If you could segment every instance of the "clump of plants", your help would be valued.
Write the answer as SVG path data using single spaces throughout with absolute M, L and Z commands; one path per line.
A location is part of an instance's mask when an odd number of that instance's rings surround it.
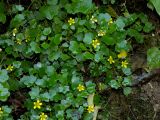
M 147 18 L 144 14 L 128 14 L 115 18 L 105 11 L 100 9 L 90 0 L 48 0 L 42 5 L 36 6 L 33 1 L 31 9 L 27 9 L 21 5 L 12 5 L 11 9 L 4 14 L 4 16 L 12 15 L 12 17 L 7 32 L 0 35 L 0 46 L 1 50 L 0 59 L 1 59 L 0 66 L 0 102 L 0 118 L 6 120 L 12 120 L 13 116 L 10 114 L 15 107 L 6 104 L 8 99 L 14 91 L 21 91 L 21 89 L 26 89 L 25 99 L 23 106 L 27 111 L 19 117 L 19 120 L 56 120 L 70 119 L 75 120 L 84 119 L 88 120 L 93 118 L 94 111 L 96 106 L 101 106 L 102 97 L 98 93 L 108 88 L 118 89 L 116 90 L 122 89 L 124 94 L 127 95 L 131 93 L 131 65 L 129 57 L 132 49 L 132 42 L 143 43 L 144 38 L 143 35 L 148 33 L 154 28 Z M 5 23 L 7 19 L 3 19 L 3 23 Z

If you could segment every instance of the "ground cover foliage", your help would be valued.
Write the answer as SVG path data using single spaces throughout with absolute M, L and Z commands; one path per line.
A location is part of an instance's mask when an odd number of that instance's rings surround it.
M 98 93 L 109 88 L 120 90 L 127 96 L 132 92 L 132 75 L 130 58 L 129 57 L 132 50 L 132 43 L 141 44 L 144 42 L 144 36 L 152 31 L 155 27 L 148 20 L 147 16 L 142 13 L 128 13 L 127 10 L 120 16 L 114 16 L 105 9 L 100 7 L 97 7 L 92 0 L 54 0 L 38 1 L 34 0 L 28 5 L 18 4 L 11 4 L 9 5 L 5 2 L 0 2 L 0 19 L 1 25 L 5 24 L 7 27 L 2 30 L 0 37 L 0 88 L 0 118 L 3 120 L 10 120 L 14 119 L 25 120 L 59 120 L 68 119 L 77 120 L 81 119 L 88 120 L 93 119 L 94 112 L 96 107 L 102 106 L 103 97 Z M 148 60 L 151 68 L 159 65 L 159 59 L 155 59 L 159 54 L 158 48 L 152 48 L 148 53 Z M 12 114 L 20 107 L 20 115 Z M 15 102 L 11 101 L 12 105 L 9 105 L 9 101 L 13 100 L 13 95 L 15 98 Z

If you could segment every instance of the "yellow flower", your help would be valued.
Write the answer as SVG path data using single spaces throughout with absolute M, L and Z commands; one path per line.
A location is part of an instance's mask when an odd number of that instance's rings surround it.
M 46 114 L 42 113 L 40 115 L 40 120 L 46 120 L 48 116 Z
M 71 18 L 68 20 L 69 25 L 71 25 L 75 23 L 75 20 Z
M 77 88 L 78 90 L 79 91 L 83 91 L 85 88 L 83 85 L 79 84 Z
M 90 107 L 89 105 L 87 110 L 89 113 L 94 112 L 94 105 L 90 105 Z
M 22 44 L 21 40 L 19 39 L 17 39 L 16 43 L 20 45 Z
M 127 68 L 128 63 L 126 60 L 124 61 L 121 62 L 121 67 Z
M 104 36 L 105 35 L 105 31 L 100 30 L 98 33 L 98 36 Z
M 13 67 L 14 66 L 10 65 L 5 69 L 8 71 L 13 71 Z
M 126 57 L 127 56 L 127 52 L 124 50 L 123 49 L 120 53 L 119 55 L 118 53 L 118 58 L 122 58 L 122 59 Z
M 96 39 L 94 40 L 92 40 L 92 46 L 95 48 L 100 45 L 100 41 Z
M 109 22 L 108 20 L 108 25 L 112 24 L 113 22 L 112 18 L 110 18 Z
M 26 38 L 25 42 L 29 42 L 30 41 L 30 37 L 26 37 Z
M 111 55 L 108 59 L 108 60 L 110 64 L 115 63 L 115 62 L 112 57 Z
M 40 101 L 41 100 L 36 100 L 38 101 L 34 102 L 34 109 L 38 108 L 39 110 L 41 108 L 42 104 Z
M 98 21 L 93 15 L 90 20 L 91 20 L 92 23 L 94 23 Z
M 13 36 L 16 36 L 16 34 L 18 31 L 15 27 L 13 30 L 13 34 L 12 32 Z
M 2 113 L 3 115 L 3 111 L 1 106 L 0 109 L 0 117 L 1 115 Z

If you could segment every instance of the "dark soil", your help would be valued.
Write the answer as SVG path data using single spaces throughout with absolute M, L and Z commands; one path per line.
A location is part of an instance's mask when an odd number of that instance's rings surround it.
M 122 94 L 122 92 L 114 91 L 111 92 L 105 93 L 107 96 L 103 98 L 107 101 L 104 103 L 103 104 L 102 111 L 99 112 L 98 116 L 98 120 L 159 120 L 160 118 L 160 85 L 159 76 L 157 79 L 155 76 L 155 78 L 146 84 L 139 87 L 133 88 L 133 94 L 127 97 Z

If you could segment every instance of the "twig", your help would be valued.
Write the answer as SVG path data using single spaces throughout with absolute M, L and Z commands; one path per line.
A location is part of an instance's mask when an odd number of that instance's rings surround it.
M 94 109 L 93 120 L 96 120 L 98 114 L 98 110 L 102 107 L 98 106 L 95 106 Z
M 135 116 L 130 107 L 129 105 L 129 109 L 135 119 L 136 120 L 137 120 L 136 116 Z

